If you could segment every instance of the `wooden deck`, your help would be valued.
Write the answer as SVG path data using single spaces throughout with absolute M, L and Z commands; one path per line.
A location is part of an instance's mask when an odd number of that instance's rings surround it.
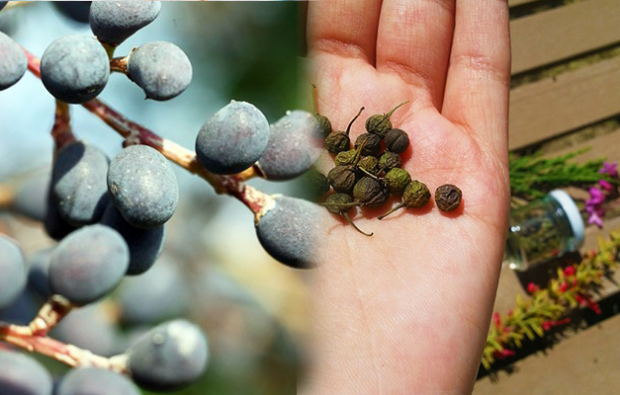
M 554 156 L 586 147 L 592 147 L 590 151 L 578 158 L 579 162 L 604 157 L 611 161 L 620 161 L 620 0 L 568 0 L 563 2 L 546 0 L 510 0 L 511 16 L 513 86 L 510 102 L 510 149 L 523 152 L 542 148 L 546 155 Z M 613 315 L 599 323 L 574 333 L 569 330 L 564 338 L 548 350 L 535 352 L 515 363 L 511 373 L 500 371 L 494 380 L 487 376 L 477 381 L 474 395 L 531 394 L 620 394 L 620 335 L 620 315 Z M 514 307 L 517 293 L 527 295 L 515 272 L 503 267 L 494 310 L 504 313 Z M 583 252 L 595 248 L 598 236 L 606 237 L 610 230 L 620 228 L 620 218 L 606 218 L 603 230 L 591 225 L 587 227 Z M 620 275 L 616 275 L 616 284 L 608 282 L 601 296 L 601 303 L 607 303 L 614 312 L 620 311 Z

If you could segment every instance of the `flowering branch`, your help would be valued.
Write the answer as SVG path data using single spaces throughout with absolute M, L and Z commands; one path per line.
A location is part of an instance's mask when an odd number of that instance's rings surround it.
M 156 149 L 162 153 L 165 157 L 188 171 L 201 177 L 211 184 L 217 193 L 231 195 L 246 205 L 255 215 L 259 215 L 262 209 L 269 204 L 272 198 L 257 189 L 246 185 L 238 175 L 225 176 L 213 174 L 200 166 L 193 151 L 187 149 L 174 142 L 161 137 L 145 127 L 128 119 L 102 101 L 95 99 L 81 105 L 102 120 L 124 138 L 126 144 L 144 144 Z M 28 69 L 36 76 L 40 78 L 40 59 L 24 49 L 28 60 Z
M 549 281 L 546 288 L 542 289 L 533 283 L 528 284 L 528 288 L 531 298 L 524 301 L 519 294 L 516 298 L 516 308 L 503 315 L 494 312 L 492 323 L 483 353 L 482 364 L 488 371 L 496 360 L 514 355 L 516 348 L 520 348 L 525 337 L 531 340 L 542 336 L 554 327 L 569 323 L 569 318 L 565 318 L 572 310 L 580 306 L 592 309 L 595 313 L 600 314 L 600 308 L 594 300 L 594 291 L 601 287 L 601 278 L 617 268 L 620 249 L 620 230 L 611 232 L 609 240 L 599 239 L 599 252 L 593 251 L 585 256 L 580 263 L 558 270 L 557 277 Z

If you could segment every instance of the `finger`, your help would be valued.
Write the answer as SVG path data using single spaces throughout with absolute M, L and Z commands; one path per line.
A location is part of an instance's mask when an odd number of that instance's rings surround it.
M 507 0 L 458 0 L 456 4 L 456 17 L 455 30 L 442 113 L 450 120 L 465 127 L 468 131 L 503 152 L 507 149 L 507 131 L 510 65 L 509 9 Z
M 408 84 L 419 87 L 425 98 L 440 111 L 443 98 L 445 79 L 450 53 L 454 24 L 455 0 L 384 0 L 382 7 L 377 42 L 377 70 L 397 74 Z
M 309 1 L 308 20 L 308 44 L 311 51 L 316 50 L 350 58 L 360 58 L 373 65 L 375 61 L 375 54 L 377 30 L 381 5 L 381 0 L 334 0 L 330 1 Z

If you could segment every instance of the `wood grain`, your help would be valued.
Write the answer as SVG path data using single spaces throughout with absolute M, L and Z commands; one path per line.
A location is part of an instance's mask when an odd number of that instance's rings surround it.
M 565 132 L 620 114 L 620 58 L 611 58 L 574 71 L 562 74 L 556 78 L 542 80 L 534 83 L 521 86 L 512 90 L 510 101 L 509 144 L 510 149 L 518 149 L 561 134 Z
M 553 9 L 515 20 L 511 22 L 512 72 L 514 74 L 556 62 L 620 42 L 620 26 L 617 22 L 620 18 L 620 2 L 616 0 L 590 0 Z

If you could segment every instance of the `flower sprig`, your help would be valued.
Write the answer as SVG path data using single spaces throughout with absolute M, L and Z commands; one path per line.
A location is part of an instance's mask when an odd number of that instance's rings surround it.
M 528 284 L 527 289 L 531 297 L 525 300 L 518 294 L 516 298 L 516 307 L 505 314 L 494 313 L 491 326 L 484 349 L 481 363 L 489 371 L 496 360 L 515 355 L 515 350 L 521 347 L 524 339 L 534 340 L 538 337 L 543 337 L 555 327 L 565 325 L 570 321 L 567 317 L 572 310 L 581 307 L 589 308 L 599 315 L 600 309 L 594 298 L 594 292 L 602 286 L 602 277 L 610 274 L 619 265 L 618 256 L 620 249 L 620 229 L 610 233 L 610 240 L 599 239 L 598 252 L 592 251 L 584 256 L 581 262 L 558 270 L 556 278 L 551 279 L 544 289 L 533 283 Z

